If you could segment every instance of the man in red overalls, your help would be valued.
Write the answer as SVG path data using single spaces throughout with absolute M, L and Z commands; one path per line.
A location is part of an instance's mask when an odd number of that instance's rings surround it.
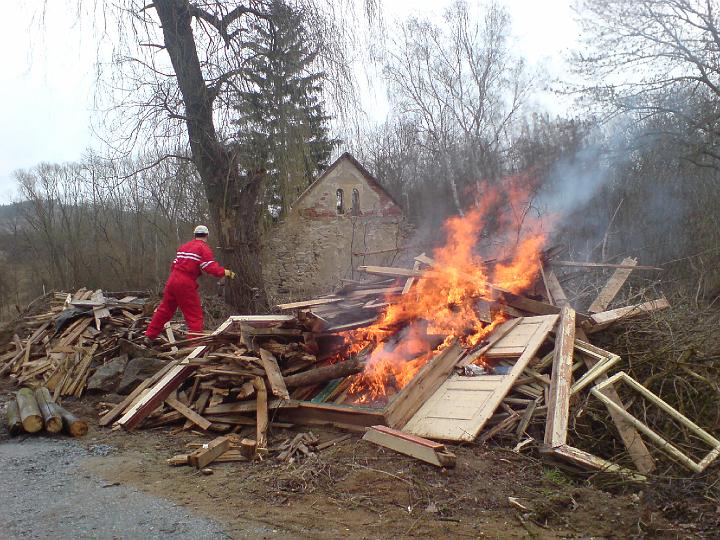
M 163 297 L 146 331 L 146 340 L 150 343 L 157 338 L 164 328 L 165 324 L 173 317 L 178 306 L 183 314 L 190 333 L 200 333 L 203 329 L 203 313 L 199 296 L 197 291 L 198 285 L 196 281 L 203 271 L 216 277 L 227 277 L 231 279 L 235 279 L 235 273 L 230 270 L 224 268 L 213 259 L 213 253 L 207 242 L 209 232 L 207 226 L 201 225 L 194 229 L 194 239 L 180 246 L 171 266 L 171 272 L 163 292 Z

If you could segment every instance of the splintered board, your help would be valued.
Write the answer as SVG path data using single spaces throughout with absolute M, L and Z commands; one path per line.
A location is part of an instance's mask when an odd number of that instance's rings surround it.
M 556 315 L 523 318 L 507 335 L 496 343 L 512 343 L 513 348 L 518 346 L 513 334 L 523 337 L 524 343 L 523 350 L 507 375 L 488 375 L 468 377 L 455 374 L 445 381 L 404 426 L 403 431 L 425 438 L 454 441 L 472 441 L 482 429 L 509 391 L 515 381 L 526 367 L 555 325 L 558 319 Z M 487 351 L 492 351 L 495 345 Z

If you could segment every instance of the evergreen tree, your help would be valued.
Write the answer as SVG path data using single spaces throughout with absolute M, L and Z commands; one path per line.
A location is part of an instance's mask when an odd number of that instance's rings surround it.
M 263 168 L 268 171 L 267 204 L 274 216 L 285 214 L 292 203 L 312 181 L 315 175 L 326 168 L 333 148 L 339 141 L 329 139 L 324 103 L 321 97 L 323 72 L 316 69 L 317 50 L 311 48 L 303 14 L 280 0 L 273 0 L 269 20 L 259 22 L 253 26 L 250 48 L 254 53 L 247 64 L 245 76 L 251 88 L 240 93 L 240 102 L 237 108 L 239 119 L 235 121 L 239 127 L 237 149 L 240 164 L 249 169 Z

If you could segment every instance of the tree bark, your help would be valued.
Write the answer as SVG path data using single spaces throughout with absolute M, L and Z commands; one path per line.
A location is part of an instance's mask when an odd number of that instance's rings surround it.
M 59 405 L 53 403 L 56 412 L 62 417 L 64 430 L 74 437 L 80 437 L 86 435 L 88 431 L 88 423 L 80 419 Z
M 42 416 L 32 390 L 28 388 L 21 388 L 16 395 L 19 412 L 23 427 L 27 433 L 35 433 L 41 431 L 43 427 L 43 421 Z
M 203 183 L 214 228 L 211 239 L 217 238 L 220 244 L 218 258 L 222 264 L 234 270 L 238 276 L 226 290 L 226 300 L 242 312 L 254 313 L 267 311 L 267 301 L 262 280 L 259 210 L 258 197 L 263 176 L 261 171 L 246 177 L 241 176 L 235 158 L 228 148 L 219 140 L 213 117 L 213 103 L 216 95 L 205 82 L 192 28 L 192 15 L 188 0 L 156 0 L 153 4 L 161 22 L 165 46 L 171 60 L 185 107 L 185 120 L 193 160 Z
M 24 431 L 17 402 L 15 399 L 12 399 L 6 403 L 6 412 L 7 424 L 9 433 L 13 436 L 23 432 Z
M 61 415 L 58 413 L 56 404 L 53 401 L 47 388 L 43 387 L 40 387 L 35 390 L 35 398 L 43 418 L 46 431 L 50 433 L 58 433 L 62 430 L 63 424 Z

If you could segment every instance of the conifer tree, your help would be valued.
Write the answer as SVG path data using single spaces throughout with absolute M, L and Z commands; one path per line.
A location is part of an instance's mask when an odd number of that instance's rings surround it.
M 250 89 L 240 92 L 237 146 L 239 163 L 247 169 L 267 169 L 266 201 L 273 217 L 284 214 L 317 174 L 326 168 L 331 152 L 337 141 L 329 138 L 322 94 L 322 82 L 324 73 L 316 68 L 317 51 L 311 47 L 302 13 L 280 0 L 273 0 L 268 20 L 257 22 L 253 27 L 253 38 L 248 45 L 254 53 L 246 68 L 245 76 Z

